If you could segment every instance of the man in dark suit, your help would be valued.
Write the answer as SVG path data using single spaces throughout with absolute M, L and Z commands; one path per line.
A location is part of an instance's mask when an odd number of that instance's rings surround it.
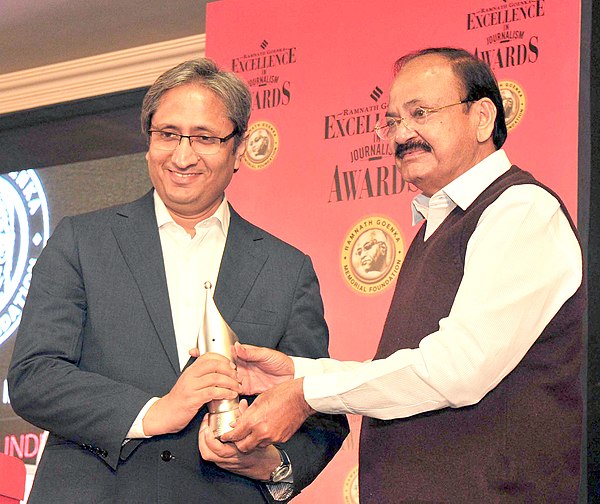
M 188 350 L 197 346 L 203 312 L 206 281 L 215 286 L 214 300 L 222 315 L 242 342 L 278 349 L 286 353 L 315 358 L 327 355 L 328 337 L 318 283 L 309 257 L 241 218 L 228 204 L 224 193 L 244 154 L 251 99 L 247 86 L 234 75 L 220 70 L 209 60 L 186 62 L 160 76 L 147 93 L 142 108 L 142 126 L 149 139 L 147 161 L 154 190 L 132 203 L 62 220 L 35 266 L 9 373 L 11 404 L 19 416 L 50 432 L 30 497 L 30 503 L 243 503 L 286 501 L 311 482 L 335 454 L 348 431 L 345 418 L 325 415 L 311 418 L 290 441 L 243 453 L 213 437 L 201 424 L 209 400 L 234 398 L 241 389 L 229 360 L 200 350 L 198 359 L 189 358 Z

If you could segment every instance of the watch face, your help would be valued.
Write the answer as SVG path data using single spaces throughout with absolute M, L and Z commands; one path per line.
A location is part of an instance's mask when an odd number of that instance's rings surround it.
M 291 466 L 289 465 L 284 465 L 282 464 L 276 469 L 272 475 L 271 479 L 273 483 L 277 483 L 280 482 L 288 477 L 291 471 Z

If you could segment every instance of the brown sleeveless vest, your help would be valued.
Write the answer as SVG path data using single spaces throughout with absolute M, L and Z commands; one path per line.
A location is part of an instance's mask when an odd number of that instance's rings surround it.
M 577 501 L 580 472 L 582 409 L 580 374 L 582 343 L 582 319 L 587 304 L 583 285 L 562 307 L 515 369 L 476 405 L 455 409 L 447 408 L 402 419 L 385 421 L 364 417 L 360 442 L 360 504 L 415 503 L 569 503 Z M 437 330 L 439 321 L 448 315 L 462 278 L 467 244 L 483 211 L 510 186 L 521 184 L 535 184 L 544 188 L 560 200 L 554 193 L 540 184 L 528 173 L 514 166 L 482 193 L 466 211 L 456 208 L 427 241 L 423 241 L 425 225 L 421 227 L 409 249 L 401 271 L 375 359 L 385 358 L 401 348 L 416 348 L 425 336 Z M 575 227 L 561 201 L 561 205 L 575 232 Z

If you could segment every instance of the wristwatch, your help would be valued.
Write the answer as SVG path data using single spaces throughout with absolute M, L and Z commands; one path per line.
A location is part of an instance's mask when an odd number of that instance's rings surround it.
M 272 472 L 269 479 L 269 483 L 280 483 L 291 475 L 292 471 L 291 463 L 287 454 L 284 450 L 277 448 L 278 450 L 281 462 Z

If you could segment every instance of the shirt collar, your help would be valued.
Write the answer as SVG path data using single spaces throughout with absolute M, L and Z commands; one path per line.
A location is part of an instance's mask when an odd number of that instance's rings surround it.
M 209 217 L 197 223 L 195 226 L 196 230 L 204 224 L 202 223 L 207 223 L 212 219 L 219 224 L 225 236 L 227 236 L 231 215 L 227 199 L 225 194 L 221 203 L 213 214 Z M 161 198 L 155 189 L 153 194 L 154 200 L 154 205 L 157 223 L 159 229 L 170 224 L 180 227 L 173 219 Z
M 430 198 L 422 194 L 417 195 L 412 202 L 412 222 L 414 226 L 423 219 L 427 219 L 430 200 L 437 197 L 443 197 L 448 199 L 465 211 L 485 189 L 494 181 L 511 168 L 511 164 L 504 150 L 500 149 L 485 158 L 470 169 L 452 181 Z

